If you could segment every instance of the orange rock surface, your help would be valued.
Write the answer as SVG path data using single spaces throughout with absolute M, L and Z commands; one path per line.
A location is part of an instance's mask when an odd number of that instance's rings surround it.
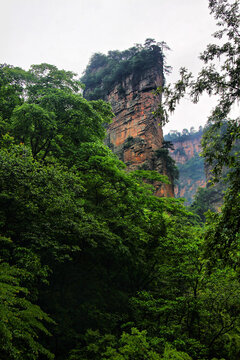
M 204 169 L 197 174 L 188 171 L 184 172 L 184 167 L 182 167 L 180 173 L 178 184 L 175 185 L 175 195 L 178 199 L 180 197 L 188 199 L 187 200 L 186 204 L 190 204 L 190 199 L 192 200 L 199 186 L 200 187 L 206 187 L 206 178 L 204 173 Z M 172 142 L 175 150 L 170 150 L 170 155 L 175 161 L 177 165 L 183 165 L 185 164 L 189 166 L 189 162 L 195 155 L 199 155 L 201 151 L 201 134 L 199 135 L 191 136 L 190 135 L 188 139 L 174 140 Z M 195 173 L 197 170 L 195 168 Z
M 159 95 L 154 95 L 154 90 L 163 85 L 163 81 L 162 64 L 159 65 L 142 73 L 137 76 L 133 74 L 127 77 L 120 85 L 122 90 L 120 92 L 118 83 L 107 97 L 107 101 L 111 103 L 115 116 L 112 122 L 107 129 L 108 134 L 106 143 L 112 150 L 127 166 L 128 171 L 142 168 L 159 171 L 162 174 L 167 174 L 165 164 L 159 160 L 153 161 L 155 151 L 161 147 L 163 142 L 163 133 L 159 121 L 154 114 L 161 100 Z M 173 184 L 163 184 L 156 187 L 156 196 L 174 196 Z
M 186 161 L 190 160 L 195 154 L 199 154 L 201 151 L 201 137 L 197 137 L 197 138 L 184 141 L 174 141 L 174 150 L 178 149 L 179 151 L 177 152 L 173 150 L 170 150 L 170 154 L 173 159 L 178 163 L 182 164 L 186 163 Z

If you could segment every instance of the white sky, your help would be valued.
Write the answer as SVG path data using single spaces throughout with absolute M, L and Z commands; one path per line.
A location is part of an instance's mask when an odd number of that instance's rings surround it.
M 173 67 L 173 73 L 167 77 L 167 83 L 176 80 L 179 68 L 184 66 L 196 74 L 201 67 L 201 62 L 198 58 L 199 54 L 204 50 L 207 44 L 213 41 L 211 35 L 216 29 L 215 22 L 208 9 L 208 0 L 0 0 L 0 34 L 0 63 L 6 63 L 28 69 L 30 65 L 45 62 L 56 65 L 60 69 L 71 70 L 81 75 L 93 53 L 98 52 L 107 53 L 108 50 L 123 50 L 132 46 L 136 43 L 143 43 L 146 38 L 153 38 L 157 41 L 165 41 L 173 50 L 167 54 L 167 63 Z M 178 107 L 170 122 L 164 129 L 165 134 L 171 129 L 181 130 L 193 126 L 197 129 L 200 125 L 204 125 L 214 103 L 214 99 L 210 99 L 205 95 L 197 106 L 186 100 Z

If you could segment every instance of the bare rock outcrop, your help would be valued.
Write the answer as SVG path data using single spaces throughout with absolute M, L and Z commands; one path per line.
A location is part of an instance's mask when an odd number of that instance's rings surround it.
M 112 122 L 107 129 L 107 136 L 106 143 L 119 158 L 126 164 L 129 171 L 139 169 L 144 169 L 155 170 L 162 174 L 167 175 L 166 165 L 163 159 L 156 157 L 156 151 L 162 147 L 163 141 L 163 133 L 158 119 L 154 114 L 161 100 L 159 95 L 154 94 L 154 90 L 163 85 L 162 64 L 137 75 L 132 74 L 124 79 L 121 84 L 117 84 L 107 96 L 106 100 L 111 104 L 115 116 Z M 155 184 L 157 196 L 174 196 L 173 184 Z

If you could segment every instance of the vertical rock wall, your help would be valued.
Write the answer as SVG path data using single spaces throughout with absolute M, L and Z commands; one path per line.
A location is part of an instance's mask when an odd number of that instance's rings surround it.
M 195 138 L 191 138 L 191 135 L 189 140 L 172 140 L 173 146 L 174 146 L 174 150 L 170 150 L 170 154 L 173 159 L 174 159 L 176 163 L 180 164 L 184 164 L 189 160 L 195 156 L 196 154 L 200 154 L 201 150 L 201 140 L 202 134 L 199 135 L 199 136 Z
M 204 159 L 199 157 L 201 150 L 201 141 L 202 133 L 198 133 L 200 134 L 186 136 L 184 135 L 178 139 L 172 140 L 171 141 L 174 147 L 174 150 L 170 150 L 170 155 L 175 161 L 178 167 L 179 171 L 179 179 L 176 184 L 175 189 L 175 196 L 178 198 L 182 198 L 182 197 L 186 199 L 186 205 L 190 205 L 193 200 L 195 194 L 196 194 L 198 187 L 206 187 L 206 178 L 204 170 Z
M 127 77 L 121 83 L 116 85 L 108 95 L 106 100 L 111 103 L 115 117 L 107 129 L 108 136 L 106 142 L 112 150 L 127 166 L 128 170 L 144 169 L 155 170 L 162 174 L 167 175 L 166 166 L 163 159 L 160 159 L 155 156 L 155 151 L 161 148 L 163 141 L 163 133 L 158 119 L 154 116 L 154 112 L 157 108 L 161 100 L 160 97 L 154 94 L 154 90 L 163 85 L 163 81 L 162 64 L 161 64 L 137 75 L 133 74 Z M 173 184 L 155 184 L 157 196 L 174 196 Z

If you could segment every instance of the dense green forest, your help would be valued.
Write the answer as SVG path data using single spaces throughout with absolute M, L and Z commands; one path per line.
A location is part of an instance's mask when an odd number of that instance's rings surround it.
M 233 102 L 239 98 L 239 55 L 240 42 L 237 30 L 240 15 L 236 3 L 230 5 L 224 0 L 210 0 L 210 9 L 225 30 L 229 42 L 219 48 L 210 46 L 202 56 L 205 63 L 224 54 L 224 62 L 221 76 L 212 76 L 213 67 L 204 70 L 205 83 L 201 76 L 190 84 L 192 92 L 225 90 L 210 120 L 212 125 L 203 137 L 203 154 L 213 169 L 213 181 L 219 181 L 223 166 L 229 166 L 228 185 L 221 213 L 207 212 L 206 221 L 184 207 L 182 201 L 171 198 L 158 198 L 153 195 L 154 189 L 143 181 L 148 172 L 125 172 L 125 166 L 103 143 L 105 132 L 103 124 L 111 121 L 113 115 L 108 104 L 100 100 L 86 100 L 82 95 L 82 86 L 73 73 L 48 64 L 34 65 L 27 71 L 4 64 L 0 66 L 0 252 L 0 360 L 41 360 L 45 359 L 76 360 L 238 360 L 240 356 L 240 285 L 239 280 L 240 200 L 239 178 L 240 172 L 239 153 L 231 151 L 240 134 L 238 120 L 228 120 L 228 131 L 221 136 L 215 130 L 221 127 Z M 181 96 L 178 83 L 173 93 L 167 88 L 170 110 Z

